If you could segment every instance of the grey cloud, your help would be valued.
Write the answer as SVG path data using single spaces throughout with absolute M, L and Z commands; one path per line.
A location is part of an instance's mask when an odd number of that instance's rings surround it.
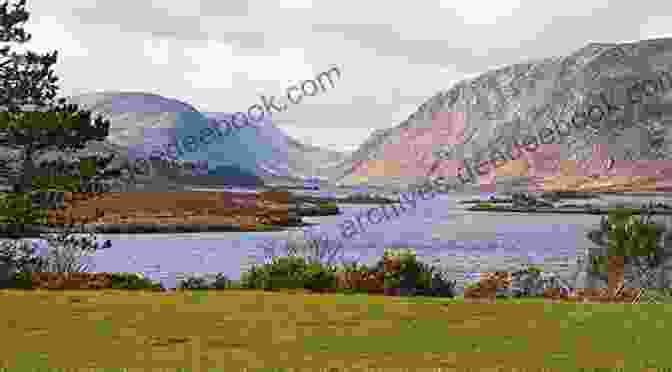
M 220 35 L 213 35 L 215 40 L 222 42 L 231 43 L 236 45 L 241 48 L 246 49 L 265 49 L 267 46 L 265 33 L 261 32 L 225 32 Z
M 387 2 L 383 12 L 369 15 L 367 11 L 379 7 L 375 2 L 353 5 L 313 0 L 314 8 L 297 10 L 280 9 L 266 0 L 199 0 L 191 2 L 172 0 L 139 0 L 128 4 L 114 1 L 72 0 L 64 2 L 29 0 L 28 7 L 32 15 L 55 17 L 89 52 L 89 56 L 59 59 L 58 71 L 64 71 L 61 94 L 105 89 L 120 90 L 130 88 L 182 99 L 196 107 L 206 105 L 212 112 L 245 109 L 258 101 L 257 94 L 281 96 L 284 83 L 273 89 L 256 86 L 258 76 L 249 76 L 243 71 L 235 71 L 230 86 L 205 88 L 184 78 L 185 72 L 215 65 L 225 75 L 231 72 L 227 61 L 202 61 L 180 56 L 182 46 L 205 46 L 209 40 L 233 45 L 233 53 L 246 57 L 279 55 L 281 49 L 299 49 L 297 61 L 317 71 L 334 64 L 344 69 L 342 80 L 322 97 L 306 98 L 300 105 L 292 105 L 277 118 L 304 128 L 344 128 L 343 137 L 334 141 L 354 142 L 366 140 L 350 134 L 357 128 L 383 129 L 397 125 L 439 90 L 446 90 L 465 74 L 482 73 L 493 67 L 519 63 L 532 59 L 568 54 L 592 42 L 619 42 L 663 35 L 650 35 L 645 32 L 667 32 L 664 19 L 652 30 L 644 29 L 651 15 L 672 15 L 672 3 L 586 0 L 548 2 L 520 0 L 521 4 L 510 16 L 498 18 L 495 25 L 468 25 L 452 9 L 440 9 L 437 2 Z M 145 56 L 144 42 L 158 39 L 170 41 L 170 63 L 158 66 Z M 277 66 L 259 61 L 259 65 L 278 75 L 278 79 L 304 79 L 303 66 Z M 92 71 L 91 64 L 105 65 L 105 75 Z M 116 58 L 115 49 L 122 49 L 127 58 Z M 33 32 L 34 39 L 42 39 L 40 32 Z M 58 49 L 58 39 L 52 47 Z
M 201 15 L 179 15 L 169 11 L 169 7 L 153 7 L 145 2 L 135 2 L 132 7 L 122 7 L 113 2 L 104 2 L 99 6 L 92 8 L 77 8 L 71 9 L 70 15 L 76 18 L 83 25 L 116 25 L 124 32 L 145 33 L 152 37 L 159 38 L 167 38 L 184 41 L 202 41 L 215 40 L 225 42 L 238 42 L 242 48 L 256 48 L 263 47 L 264 43 L 263 32 L 250 32 L 228 31 L 232 28 L 226 17 L 247 15 L 247 5 L 245 1 L 227 1 L 216 4 L 210 1 L 202 1 L 200 9 Z M 202 16 L 213 17 L 221 15 L 222 19 L 217 29 L 209 30 L 204 29 Z
M 117 25 L 122 32 L 135 32 L 146 33 L 155 37 L 169 37 L 184 40 L 207 40 L 207 35 L 201 29 L 199 16 L 178 16 L 169 14 L 166 9 L 141 6 L 142 2 L 135 4 L 130 12 L 128 7 L 115 6 L 113 2 L 106 2 L 104 6 L 93 8 L 75 8 L 71 10 L 71 15 L 77 18 L 81 25 Z
M 523 62 L 527 59 L 535 59 L 567 54 L 583 46 L 588 42 L 618 42 L 623 40 L 638 39 L 639 27 L 646 22 L 651 12 L 650 8 L 645 9 L 636 7 L 617 6 L 601 9 L 593 9 L 590 16 L 554 14 L 554 10 L 546 4 L 526 5 L 511 18 L 505 18 L 493 26 L 479 26 L 465 25 L 461 19 L 453 14 L 447 14 L 442 10 L 437 10 L 443 20 L 437 27 L 446 37 L 430 36 L 444 40 L 404 40 L 403 26 L 392 24 L 347 24 L 329 23 L 312 25 L 312 30 L 317 33 L 340 34 L 345 40 L 354 41 L 364 48 L 374 49 L 379 56 L 406 57 L 410 64 L 419 64 L 449 66 L 464 73 L 483 72 L 494 66 L 513 64 Z M 615 22 L 627 15 L 628 22 Z

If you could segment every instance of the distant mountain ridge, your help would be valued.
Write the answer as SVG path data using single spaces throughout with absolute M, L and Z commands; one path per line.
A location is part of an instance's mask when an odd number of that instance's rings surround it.
M 160 147 L 176 135 L 181 126 L 185 127 L 185 117 L 202 124 L 211 126 L 216 125 L 216 117 L 231 115 L 224 113 L 201 113 L 189 104 L 152 93 L 138 92 L 113 92 L 107 91 L 88 93 L 66 98 L 68 102 L 77 104 L 83 109 L 91 110 L 94 115 L 101 115 L 111 123 L 109 138 L 104 141 L 91 143 L 77 154 L 89 154 L 97 152 L 107 155 L 114 154 L 116 158 L 107 168 L 122 169 L 129 161 L 129 150 L 132 155 L 135 149 L 146 149 L 148 153 L 156 146 Z M 228 169 L 236 177 L 246 177 L 246 184 L 256 177 L 265 182 L 287 181 L 300 182 L 303 176 L 310 176 L 315 172 L 314 165 L 322 159 L 333 159 L 340 160 L 340 153 L 302 144 L 267 121 L 258 126 L 260 133 L 245 133 L 254 129 L 246 128 L 227 139 L 229 147 L 217 147 L 218 143 L 212 143 L 207 150 L 213 154 L 232 161 L 225 164 L 212 161 L 214 173 L 207 176 L 187 176 L 157 166 L 151 175 L 138 176 L 140 181 L 157 184 L 164 182 L 190 183 L 213 185 L 218 185 L 227 181 L 227 177 L 223 177 L 223 170 Z M 238 146 L 238 150 L 245 149 L 247 154 L 263 153 L 267 148 L 283 150 L 284 156 L 257 156 L 258 164 L 252 164 L 241 157 L 236 161 L 237 154 L 232 152 L 227 155 L 227 150 L 231 150 L 231 146 Z M 190 160 L 199 158 L 199 154 L 195 153 L 184 157 Z M 249 142 L 245 145 L 237 144 L 242 138 Z M 48 153 L 45 158 L 49 159 L 58 155 Z M 244 137 L 235 137 L 242 133 Z M 216 171 L 218 165 L 223 167 Z M 232 167 L 240 168 L 234 171 Z
M 577 112 L 584 112 L 594 104 L 610 114 L 601 121 L 592 122 L 584 127 L 573 128 L 566 140 L 540 145 L 538 150 L 525 152 L 522 157 L 507 162 L 495 172 L 480 177 L 479 183 L 492 191 L 496 185 L 506 185 L 523 182 L 534 188 L 555 188 L 616 190 L 665 188 L 671 186 L 663 168 L 670 168 L 672 110 L 667 109 L 672 102 L 672 39 L 654 39 L 622 44 L 592 43 L 565 57 L 554 57 L 520 63 L 492 70 L 470 79 L 462 80 L 446 91 L 439 92 L 425 102 L 406 120 L 394 128 L 373 133 L 358 149 L 336 167 L 321 170 L 332 179 L 345 184 L 412 184 L 430 177 L 455 177 L 458 165 L 465 159 L 485 162 L 495 138 L 507 143 L 538 131 L 554 122 L 570 122 Z M 442 145 L 451 155 L 451 159 L 439 159 L 435 153 Z M 623 112 L 615 113 L 605 105 L 623 105 Z M 641 102 L 631 103 L 628 96 L 638 95 Z M 615 159 L 613 169 L 608 169 L 606 159 Z M 655 113 L 646 108 L 654 106 L 663 109 Z M 602 92 L 611 102 L 601 102 Z M 646 92 L 642 87 L 646 80 L 650 81 Z M 593 117 L 599 117 L 599 109 L 594 109 Z
M 491 192 L 497 186 L 525 185 L 529 188 L 626 191 L 633 190 L 651 191 L 670 188 L 672 145 L 670 129 L 672 122 L 672 39 L 653 39 L 630 43 L 591 43 L 567 56 L 539 59 L 498 68 L 459 82 L 431 97 L 397 127 L 376 131 L 354 152 L 347 154 L 303 144 L 287 135 L 269 120 L 253 128 L 241 129 L 238 137 L 227 137 L 226 146 L 213 146 L 208 157 L 220 166 L 237 167 L 245 174 L 250 174 L 270 183 L 301 182 L 312 177 L 322 177 L 338 183 L 392 186 L 416 184 L 432 177 L 455 177 L 458 167 L 468 158 L 478 164 L 487 160 L 493 148 L 494 141 L 505 144 L 520 140 L 527 135 L 536 135 L 553 123 L 564 123 L 572 126 L 570 134 L 564 139 L 541 145 L 534 151 L 524 151 L 492 172 L 480 176 L 477 183 Z M 200 112 L 187 103 L 150 93 L 132 92 L 95 92 L 67 99 L 111 121 L 110 137 L 106 141 L 90 144 L 84 152 L 110 152 L 120 155 L 110 166 L 121 167 L 128 159 L 128 149 L 134 146 L 144 146 L 147 133 L 178 130 L 186 115 L 203 127 L 217 125 L 231 113 Z M 586 111 L 595 105 L 607 114 L 596 120 L 587 117 Z M 169 175 L 160 170 L 146 178 L 160 184 Z M 571 124 L 578 113 L 583 113 L 584 126 Z M 440 159 L 436 153 L 441 147 L 448 158 Z M 216 184 L 222 180 L 213 176 L 210 180 Z M 181 125 L 191 131 L 197 127 Z

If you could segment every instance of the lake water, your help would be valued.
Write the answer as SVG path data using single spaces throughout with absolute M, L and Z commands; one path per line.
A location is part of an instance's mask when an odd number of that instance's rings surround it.
M 381 257 L 386 247 L 413 247 L 424 262 L 434 261 L 458 277 L 461 284 L 466 273 L 509 269 L 523 263 L 549 264 L 552 271 L 562 271 L 564 276 L 570 277 L 577 253 L 593 244 L 584 236 L 588 230 L 598 225 L 601 216 L 590 215 L 534 214 L 471 212 L 463 210 L 469 205 L 460 205 L 457 201 L 475 198 L 479 194 L 453 194 L 439 196 L 430 200 L 417 199 L 417 207 L 373 226 L 363 218 L 364 232 L 350 239 L 343 238 L 338 224 L 354 218 L 357 213 L 365 212 L 377 205 L 340 205 L 343 215 L 322 217 L 305 217 L 304 221 L 321 223 L 311 228 L 316 232 L 324 232 L 333 242 L 342 241 L 344 256 L 370 265 Z M 112 248 L 96 252 L 91 259 L 91 271 L 118 272 L 140 272 L 172 289 L 176 286 L 176 274 L 186 272 L 222 273 L 235 280 L 253 262 L 263 262 L 264 254 L 261 243 L 270 239 L 283 242 L 290 232 L 223 232 L 219 233 L 174 234 L 100 234 L 99 238 L 112 240 Z M 652 199 L 669 202 L 670 196 L 640 198 L 642 202 Z M 630 201 L 633 197 L 615 196 L 608 199 Z

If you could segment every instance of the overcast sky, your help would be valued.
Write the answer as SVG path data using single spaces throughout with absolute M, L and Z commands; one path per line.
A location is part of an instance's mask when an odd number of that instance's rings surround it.
M 28 0 L 27 10 L 32 13 L 25 30 L 34 36 L 27 48 L 39 53 L 59 50 L 59 58 L 55 70 L 60 79 L 60 96 L 107 90 L 148 92 L 183 101 L 202 111 L 246 111 L 249 106 L 260 101 L 259 94 L 281 96 L 289 86 L 337 66 L 342 74 L 334 87 L 314 97 L 307 97 L 298 105 L 290 105 L 285 113 L 274 115 L 275 123 L 297 139 L 341 151 L 352 151 L 374 130 L 396 126 L 438 91 L 448 89 L 456 82 L 494 68 L 531 59 L 567 55 L 591 42 L 626 42 L 659 37 L 672 37 L 672 2 L 657 0 L 573 0 L 553 1 L 531 0 L 426 0 L 415 1 L 253 0 L 138 0 L 131 1 L 93 0 Z

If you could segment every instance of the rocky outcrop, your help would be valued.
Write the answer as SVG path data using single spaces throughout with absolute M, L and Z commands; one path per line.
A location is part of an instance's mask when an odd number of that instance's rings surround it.
M 624 44 L 590 44 L 568 56 L 529 61 L 490 71 L 474 78 L 464 80 L 431 98 L 406 120 L 395 128 L 377 132 L 339 167 L 341 183 L 376 180 L 406 179 L 408 183 L 417 182 L 416 177 L 454 177 L 465 159 L 470 159 L 477 166 L 483 163 L 481 175 L 476 175 L 476 184 L 505 186 L 522 176 L 530 189 L 598 191 L 654 190 L 669 187 L 670 180 L 665 171 L 669 167 L 671 110 L 660 110 L 672 104 L 672 39 L 656 39 Z M 486 171 L 492 150 L 500 150 L 495 156 L 499 167 L 494 171 Z M 536 143 L 528 140 L 527 135 L 537 137 Z M 514 145 L 522 143 L 526 149 L 520 150 Z M 547 132 L 540 133 L 543 128 L 550 128 L 552 135 Z M 440 149 L 442 153 L 440 157 L 434 152 Z

